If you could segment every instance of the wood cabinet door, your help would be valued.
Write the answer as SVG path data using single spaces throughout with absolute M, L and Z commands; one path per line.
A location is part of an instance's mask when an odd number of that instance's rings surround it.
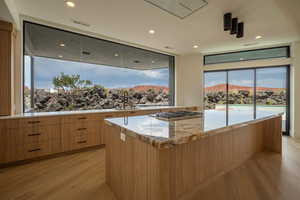
M 3 115 L 10 115 L 11 113 L 11 58 L 12 60 L 11 51 L 11 47 L 12 41 L 11 30 L 9 30 L 11 26 L 11 24 L 1 21 L 0 22 L 0 86 L 1 84 L 0 91 L 0 116 Z
M 2 141 L 1 145 L 3 145 L 4 154 L 3 155 L 3 159 L 4 163 L 12 162 L 14 161 L 23 160 L 24 158 L 24 144 L 23 142 L 24 140 L 21 133 L 20 129 L 4 129 L 4 130 L 1 135 Z

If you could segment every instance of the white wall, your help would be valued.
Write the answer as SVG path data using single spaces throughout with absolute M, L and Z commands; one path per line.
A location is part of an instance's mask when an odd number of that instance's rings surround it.
M 5 0 L 0 0 L 0 20 L 11 22 L 13 22 L 12 16 L 11 15 L 4 1 Z
M 193 54 L 191 55 L 186 55 L 176 56 L 175 80 L 175 105 L 194 106 L 198 106 L 203 107 L 203 58 L 202 54 Z
M 291 129 L 291 135 L 295 137 L 296 139 L 300 139 L 300 41 L 293 43 L 291 47 L 292 52 L 291 57 L 292 55 L 291 75 L 291 120 L 292 124 Z

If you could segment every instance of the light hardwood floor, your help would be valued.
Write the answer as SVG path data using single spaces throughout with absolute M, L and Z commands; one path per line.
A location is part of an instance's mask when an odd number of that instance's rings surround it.
M 37 199 L 42 200 L 46 199 L 57 200 L 92 200 L 96 199 L 105 200 L 115 200 L 114 196 L 108 187 L 105 183 L 105 149 L 100 149 L 42 161 L 11 168 L 0 169 L 0 200 L 26 200 Z M 284 138 L 283 143 L 283 155 L 282 157 L 277 154 L 267 153 L 263 153 L 256 156 L 240 167 L 202 187 L 192 199 L 193 200 L 258 200 L 298 200 L 300 196 L 300 144 L 288 138 Z

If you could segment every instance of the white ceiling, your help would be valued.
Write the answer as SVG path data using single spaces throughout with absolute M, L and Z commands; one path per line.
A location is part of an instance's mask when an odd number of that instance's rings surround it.
M 5 0 L 0 0 L 0 20 L 12 22 L 13 20 L 12 16 L 11 16 L 9 11 L 4 1 Z
M 177 54 L 186 54 L 198 52 L 207 53 L 245 49 L 251 47 L 243 45 L 251 43 L 258 43 L 250 48 L 293 42 L 300 39 L 300 31 L 297 19 L 300 19 L 297 9 L 290 10 L 293 8 L 300 8 L 300 0 L 207 0 L 208 5 L 198 11 L 190 16 L 182 20 L 142 0 L 73 0 L 76 4 L 76 8 L 69 8 L 65 6 L 64 0 L 14 0 L 19 13 L 28 16 L 71 27 L 85 31 L 96 33 L 127 42 L 159 50 Z M 245 26 L 245 38 L 238 39 L 228 33 L 223 31 L 223 13 L 230 12 L 244 22 Z M 90 27 L 81 26 L 73 23 L 71 19 L 78 20 L 90 24 Z M 147 32 L 153 28 L 156 32 L 153 36 Z M 256 35 L 263 35 L 262 39 L 255 41 Z M 193 48 L 195 44 L 199 46 L 198 50 Z M 165 46 L 173 47 L 167 50 Z M 298 14 L 296 18 L 294 14 Z

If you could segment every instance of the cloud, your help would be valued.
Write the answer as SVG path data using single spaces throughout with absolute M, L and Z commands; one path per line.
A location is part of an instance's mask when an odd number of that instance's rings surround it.
M 169 80 L 169 72 L 168 68 L 161 69 L 155 70 L 143 70 L 145 71 L 115 67 L 83 63 L 57 60 L 39 57 L 35 57 L 34 62 L 35 74 L 34 79 L 36 88 L 54 88 L 52 83 L 53 77 L 58 76 L 62 72 L 69 75 L 78 74 L 80 75 L 81 79 L 87 80 L 91 80 L 94 84 L 98 84 L 108 88 L 123 88 L 132 87 L 138 85 L 146 85 L 145 83 L 149 83 L 148 85 L 155 85 L 168 86 Z M 25 76 L 25 82 L 30 84 L 30 76 Z M 31 64 L 28 61 L 26 65 Z
M 163 75 L 162 74 L 160 71 L 149 70 L 148 70 L 141 71 L 142 74 L 148 77 L 157 79 L 161 79 Z

